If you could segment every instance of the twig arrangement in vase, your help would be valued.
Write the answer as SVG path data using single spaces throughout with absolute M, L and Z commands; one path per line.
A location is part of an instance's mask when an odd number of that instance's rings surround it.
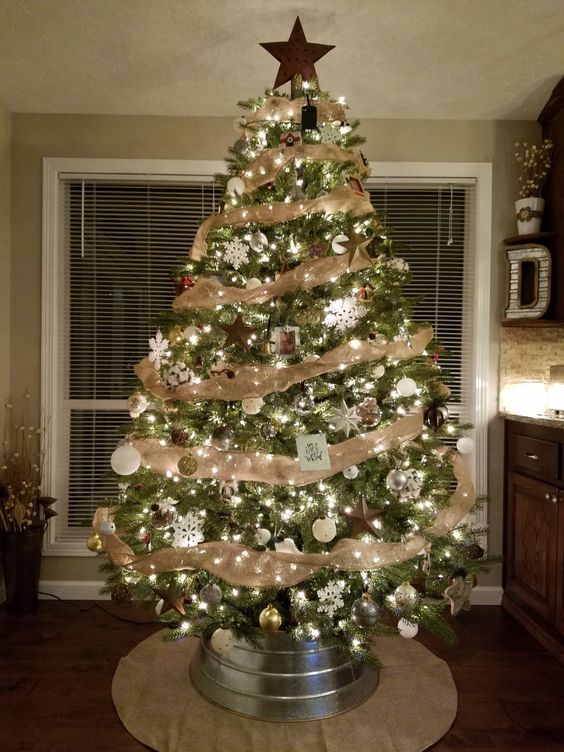
M 46 432 L 45 426 L 31 426 L 30 411 L 30 396 L 27 390 L 24 395 L 24 404 L 19 416 L 15 418 L 13 405 L 9 399 L 5 404 L 5 414 L 4 433 L 0 471 L 0 531 L 11 532 L 23 532 L 31 527 L 45 527 L 48 519 L 57 513 L 50 508 L 55 501 L 53 497 L 41 496 L 41 488 Z
M 540 230 L 544 200 L 541 196 L 543 186 L 546 180 L 551 164 L 551 159 L 553 147 L 552 139 L 544 139 L 540 145 L 516 142 L 515 147 L 515 155 L 519 168 L 518 182 L 519 186 L 519 198 L 516 202 L 516 211 L 518 230 L 519 235 L 539 232 Z

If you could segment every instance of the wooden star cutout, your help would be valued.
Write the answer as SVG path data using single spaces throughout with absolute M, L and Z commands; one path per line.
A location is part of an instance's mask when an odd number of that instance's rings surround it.
M 239 313 L 231 324 L 220 325 L 220 328 L 227 334 L 227 338 L 224 343 L 223 347 L 227 347 L 232 344 L 239 344 L 249 351 L 250 347 L 248 340 L 255 331 L 252 327 L 248 327 L 244 322 L 240 314 Z
M 366 237 L 355 232 L 353 236 L 347 241 L 340 244 L 347 249 L 349 253 L 348 268 L 351 268 L 355 258 L 366 261 L 373 261 L 368 252 L 367 248 L 373 237 Z
M 279 61 L 280 65 L 274 85 L 276 88 L 291 80 L 294 75 L 300 74 L 304 80 L 309 80 L 316 76 L 315 63 L 335 46 L 311 43 L 307 41 L 299 18 L 297 17 L 290 36 L 287 42 L 260 43 L 260 45 Z
M 353 509 L 349 511 L 344 511 L 345 516 L 352 520 L 352 535 L 353 537 L 362 532 L 368 532 L 377 537 L 381 537 L 379 526 L 376 522 L 380 516 L 381 512 L 372 510 L 367 506 L 366 502 L 363 498 L 358 505 Z
M 174 587 L 170 586 L 167 590 L 156 590 L 154 591 L 164 603 L 160 613 L 165 613 L 170 610 L 174 610 L 178 613 L 183 616 L 185 615 L 184 600 L 184 594 L 175 594 Z

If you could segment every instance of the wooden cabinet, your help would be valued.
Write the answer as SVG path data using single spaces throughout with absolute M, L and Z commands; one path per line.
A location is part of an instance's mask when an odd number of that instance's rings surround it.
M 504 591 L 503 606 L 509 611 L 548 648 L 564 661 L 564 477 L 563 472 L 564 430 L 537 425 L 506 420 L 506 491 L 504 563 Z

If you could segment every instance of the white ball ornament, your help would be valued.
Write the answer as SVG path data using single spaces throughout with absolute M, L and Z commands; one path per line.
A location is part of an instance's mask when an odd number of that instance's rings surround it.
M 410 622 L 405 619 L 400 619 L 397 626 L 400 635 L 405 638 L 410 639 L 416 636 L 418 632 L 418 625 Z
M 357 478 L 359 474 L 359 468 L 355 465 L 353 465 L 345 469 L 341 472 L 343 472 L 343 476 L 347 479 L 352 480 Z
M 259 231 L 251 234 L 249 241 L 250 248 L 254 251 L 259 252 L 265 249 L 268 245 L 268 240 L 265 234 Z
M 336 254 L 341 255 L 347 252 L 347 248 L 341 244 L 349 240 L 348 236 L 342 234 L 338 234 L 332 241 L 332 249 Z
M 380 378 L 384 375 L 385 371 L 385 366 L 380 364 L 376 366 L 373 370 L 373 374 L 375 378 Z
M 243 412 L 249 415 L 254 415 L 259 413 L 261 409 L 264 404 L 264 400 L 259 397 L 257 398 L 249 398 L 242 400 L 241 404 Z
M 239 177 L 232 177 L 227 183 L 226 189 L 229 194 L 234 195 L 242 195 L 245 190 L 245 184 L 243 180 Z
M 320 518 L 315 521 L 312 526 L 312 533 L 316 540 L 323 543 L 328 542 L 334 539 L 336 535 L 336 525 L 334 519 L 328 517 L 326 518 Z
M 111 457 L 111 467 L 118 475 L 131 475 L 139 469 L 141 462 L 141 457 L 138 451 L 130 444 L 125 443 L 119 446 L 113 453 Z
M 250 290 L 255 289 L 261 286 L 262 284 L 261 280 L 255 277 L 251 277 L 253 278 L 249 278 L 246 282 L 246 288 Z
M 270 530 L 263 528 L 258 528 L 255 533 L 255 539 L 258 545 L 266 546 L 272 536 Z
M 185 327 L 182 333 L 185 339 L 189 340 L 193 337 L 197 337 L 200 333 L 197 327 L 193 325 L 188 325 L 190 326 Z
M 462 454 L 471 454 L 474 450 L 474 442 L 471 438 L 467 437 L 461 437 L 457 442 L 457 450 Z
M 234 636 L 232 631 L 227 628 L 218 628 L 212 635 L 210 640 L 212 649 L 219 654 L 223 654 L 229 652 L 232 648 L 234 644 Z
M 396 588 L 393 595 L 396 605 L 401 608 L 411 608 L 415 606 L 419 599 L 419 592 L 408 582 L 404 582 Z
M 116 526 L 114 522 L 110 520 L 105 520 L 100 523 L 99 528 L 99 533 L 103 535 L 113 535 L 116 531 Z
M 408 377 L 404 377 L 397 382 L 396 387 L 397 392 L 403 397 L 408 397 L 412 396 L 416 393 L 417 387 L 416 382 L 412 379 Z

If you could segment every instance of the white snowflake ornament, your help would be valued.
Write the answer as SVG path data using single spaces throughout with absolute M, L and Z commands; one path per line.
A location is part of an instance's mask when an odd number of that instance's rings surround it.
M 177 519 L 172 525 L 173 535 L 173 547 L 192 547 L 204 541 L 203 528 L 203 518 L 190 510 L 185 516 Z
M 345 586 L 345 582 L 338 580 L 330 580 L 325 587 L 321 588 L 317 591 L 317 595 L 319 602 L 317 609 L 318 613 L 324 613 L 332 619 L 338 609 L 344 607 L 344 602 L 342 596 Z
M 352 296 L 331 301 L 328 307 L 328 312 L 324 320 L 325 324 L 335 328 L 339 333 L 343 333 L 347 330 L 355 326 L 358 322 L 366 313 L 366 307 L 360 305 L 356 297 Z
M 194 373 L 190 370 L 186 364 L 182 362 L 175 362 L 164 367 L 162 373 L 162 378 L 167 387 L 173 388 L 185 384 L 191 383 L 194 377 Z
M 334 427 L 336 431 L 343 431 L 348 438 L 351 431 L 358 431 L 360 421 L 360 417 L 355 406 L 349 408 L 345 401 L 342 400 L 340 407 L 333 407 L 327 416 L 328 422 Z
M 249 259 L 248 253 L 249 251 L 249 246 L 239 239 L 235 239 L 226 243 L 224 251 L 224 257 L 225 261 L 237 270 L 243 265 L 247 263 Z
M 341 138 L 340 127 L 340 122 L 326 122 L 319 125 L 318 129 L 322 143 L 331 144 L 335 144 L 340 143 Z
M 150 338 L 149 341 L 150 352 L 148 356 L 149 361 L 153 363 L 155 368 L 159 370 L 161 366 L 161 362 L 166 360 L 169 347 L 169 341 L 165 338 L 160 330 L 158 330 L 155 336 Z

